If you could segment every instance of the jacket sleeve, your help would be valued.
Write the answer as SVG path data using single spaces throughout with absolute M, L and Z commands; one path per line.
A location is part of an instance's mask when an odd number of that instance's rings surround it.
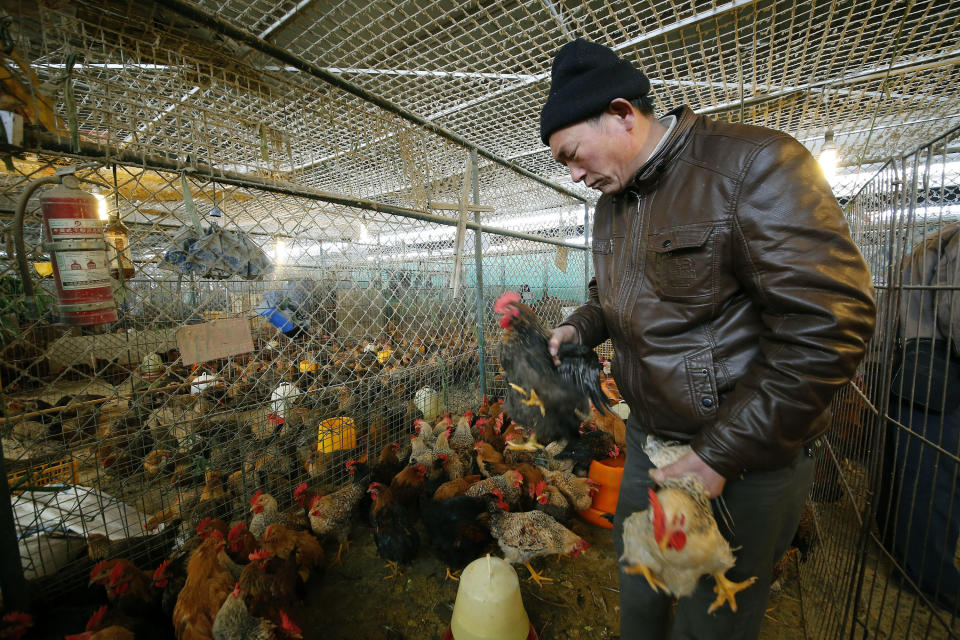
M 599 294 L 595 275 L 590 281 L 588 287 L 588 296 L 587 301 L 562 322 L 560 326 L 569 325 L 577 329 L 581 343 L 593 348 L 602 343 L 609 337 L 598 295 Z
M 873 332 L 876 312 L 870 273 L 850 234 L 841 210 L 814 158 L 800 143 L 785 134 L 774 137 L 756 151 L 743 170 L 739 195 L 735 200 L 733 262 L 739 283 L 757 304 L 763 325 L 758 353 L 743 376 L 719 408 L 717 421 L 701 430 L 691 445 L 709 466 L 730 479 L 745 470 L 777 468 L 789 464 L 802 445 L 816 435 L 817 419 L 826 410 L 835 392 L 852 378 Z

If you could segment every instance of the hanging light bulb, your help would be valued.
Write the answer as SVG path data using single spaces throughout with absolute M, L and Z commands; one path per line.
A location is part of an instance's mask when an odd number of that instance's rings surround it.
M 274 253 L 274 260 L 277 265 L 282 265 L 286 263 L 290 252 L 290 247 L 281 238 L 277 238 L 275 242 Z
M 95 193 L 93 194 L 97 201 L 97 208 L 98 218 L 103 221 L 109 220 L 107 205 L 106 201 L 105 196 L 99 193 Z
M 836 176 L 838 156 L 837 149 L 834 140 L 834 134 L 832 130 L 828 129 L 824 135 L 824 143 L 819 158 L 819 162 L 826 178 L 828 182 L 832 182 Z

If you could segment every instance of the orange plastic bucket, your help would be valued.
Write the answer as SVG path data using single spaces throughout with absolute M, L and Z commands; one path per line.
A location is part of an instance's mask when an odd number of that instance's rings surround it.
M 586 510 L 580 512 L 580 516 L 585 520 L 598 526 L 609 529 L 613 528 L 612 521 L 603 516 L 608 515 L 612 517 L 616 510 L 625 461 L 625 455 L 622 451 L 616 458 L 608 458 L 601 461 L 595 460 L 591 462 L 588 477 L 599 484 L 599 490 L 594 496 L 592 506 Z

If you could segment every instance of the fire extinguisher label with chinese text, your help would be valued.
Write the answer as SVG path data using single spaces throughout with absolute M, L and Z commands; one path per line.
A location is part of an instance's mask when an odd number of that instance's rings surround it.
M 110 286 L 111 281 L 104 252 L 79 251 L 59 251 L 55 253 L 62 287 L 64 291 L 80 289 L 88 289 L 101 286 Z
M 51 236 L 51 240 L 95 239 L 98 240 L 103 239 L 103 222 L 97 219 L 76 218 L 72 219 L 58 218 L 49 218 L 47 222 L 49 226 Z

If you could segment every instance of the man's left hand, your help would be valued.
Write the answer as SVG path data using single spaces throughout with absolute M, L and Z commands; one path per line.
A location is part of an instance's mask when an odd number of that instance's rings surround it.
M 703 461 L 695 452 L 692 451 L 673 463 L 661 469 L 655 468 L 649 471 L 650 478 L 659 484 L 670 478 L 679 478 L 685 475 L 693 475 L 699 479 L 707 489 L 710 498 L 715 498 L 722 493 L 726 479 Z

